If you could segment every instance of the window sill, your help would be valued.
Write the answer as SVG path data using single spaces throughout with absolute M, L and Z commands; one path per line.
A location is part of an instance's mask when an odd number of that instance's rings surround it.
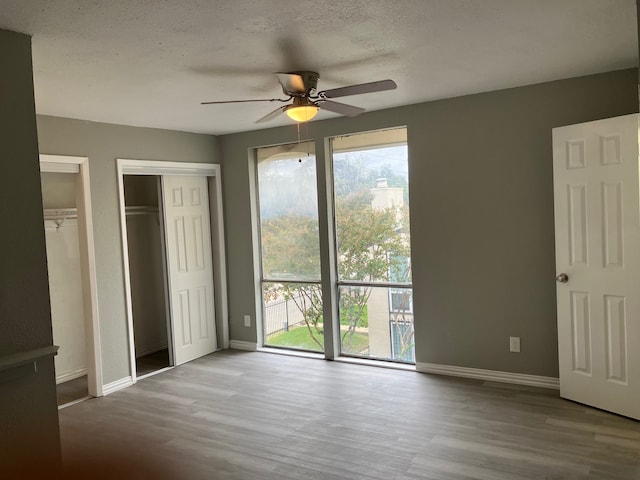
M 389 361 L 368 359 L 351 357 L 342 356 L 335 359 L 336 362 L 348 363 L 353 364 L 385 368 L 407 371 L 411 371 L 415 372 L 416 368 L 414 364 L 397 363 Z
M 334 361 L 343 363 L 393 369 L 407 371 L 416 371 L 416 366 L 412 364 L 406 364 L 387 361 L 342 356 L 335 359 Z M 257 347 L 258 352 L 314 359 L 319 360 L 325 360 L 325 354 L 268 347 Z
M 316 353 L 303 351 L 290 350 L 277 348 L 267 347 L 257 347 L 256 351 L 265 353 L 280 354 L 278 355 L 293 356 L 298 357 L 315 359 L 324 360 L 325 358 L 324 354 L 320 353 Z

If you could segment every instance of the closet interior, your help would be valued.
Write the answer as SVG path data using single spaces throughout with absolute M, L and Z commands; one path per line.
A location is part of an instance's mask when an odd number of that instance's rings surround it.
M 159 205 L 160 177 L 152 175 L 123 175 L 128 252 L 135 353 L 137 378 L 147 376 L 173 365 L 170 337 L 171 339 L 167 294 L 163 233 L 163 227 Z
M 58 406 L 88 397 L 87 368 L 88 363 L 87 354 L 86 324 L 83 301 L 83 287 L 81 270 L 77 204 L 79 174 L 42 172 L 41 179 L 47 259 L 53 334 L 54 344 L 60 347 L 55 359 L 55 364 Z

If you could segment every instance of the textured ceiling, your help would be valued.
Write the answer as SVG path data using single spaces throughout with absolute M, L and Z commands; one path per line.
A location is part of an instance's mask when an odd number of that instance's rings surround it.
M 321 90 L 392 77 L 398 83 L 398 90 L 345 98 L 339 100 L 373 110 L 437 99 L 638 66 L 636 0 L 250 0 L 0 0 L 0 27 L 33 35 L 33 61 L 37 113 L 104 122 L 219 134 L 287 124 L 286 116 L 259 126 L 252 123 L 276 107 L 270 103 L 200 106 L 200 101 L 279 97 L 281 93 L 273 72 L 307 69 L 319 72 Z M 336 114 L 321 112 L 317 119 L 328 118 Z

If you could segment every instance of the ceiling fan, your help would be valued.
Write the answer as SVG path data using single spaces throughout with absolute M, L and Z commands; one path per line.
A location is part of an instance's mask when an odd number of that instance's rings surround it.
M 310 71 L 295 71 L 284 73 L 276 73 L 277 79 L 286 98 L 236 100 L 200 102 L 202 105 L 255 102 L 278 102 L 287 103 L 259 119 L 254 123 L 262 123 L 273 119 L 285 112 L 291 119 L 300 122 L 305 122 L 310 120 L 317 114 L 319 109 L 323 109 L 346 116 L 355 116 L 365 111 L 365 109 L 347 104 L 336 102 L 330 99 L 341 97 L 397 89 L 396 83 L 390 79 L 354 85 L 321 91 L 317 91 L 318 73 Z

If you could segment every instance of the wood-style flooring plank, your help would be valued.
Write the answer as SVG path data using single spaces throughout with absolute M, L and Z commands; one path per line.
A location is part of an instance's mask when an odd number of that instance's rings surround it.
M 88 386 L 87 375 L 56 385 L 57 405 L 60 406 L 83 398 L 88 396 Z
M 69 465 L 82 459 L 123 459 L 127 468 L 160 468 L 165 478 L 249 480 L 294 479 L 435 479 L 439 480 L 606 479 L 640 479 L 640 423 L 635 421 L 560 399 L 556 391 L 264 353 L 223 351 L 142 380 L 134 386 L 99 399 L 93 399 L 60 411 L 61 435 L 64 455 Z
M 170 366 L 168 349 L 164 349 L 136 359 L 136 375 L 139 377 Z

